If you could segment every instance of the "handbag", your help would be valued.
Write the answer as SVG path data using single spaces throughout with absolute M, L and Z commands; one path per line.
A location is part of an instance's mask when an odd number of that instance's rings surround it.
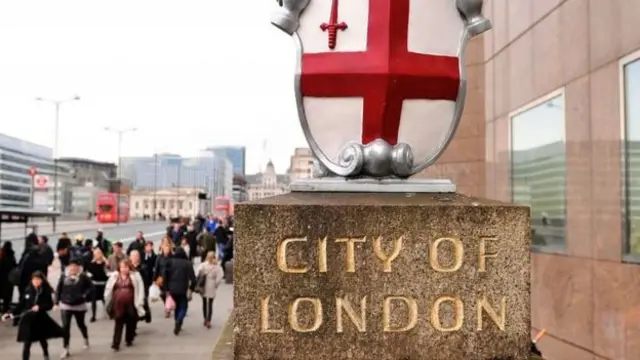
M 195 292 L 199 294 L 204 294 L 207 277 L 207 274 L 201 273 L 197 276 L 196 283 L 196 285 L 194 291 Z
M 110 301 L 106 303 L 105 308 L 105 310 L 110 319 L 113 319 L 114 315 L 114 302 L 112 298 Z
M 168 294 L 166 295 L 165 306 L 165 310 L 167 311 L 171 311 L 175 310 L 176 306 L 176 305 L 175 301 L 170 294 Z

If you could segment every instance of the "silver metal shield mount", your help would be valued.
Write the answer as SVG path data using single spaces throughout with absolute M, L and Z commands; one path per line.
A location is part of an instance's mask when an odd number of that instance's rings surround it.
M 350 179 L 339 177 L 327 177 L 321 178 L 304 179 L 295 181 L 290 185 L 291 192 L 344 192 L 361 193 L 365 192 L 378 193 L 456 193 L 456 186 L 451 180 L 445 179 L 405 179 L 391 178 L 385 179 L 363 178 Z

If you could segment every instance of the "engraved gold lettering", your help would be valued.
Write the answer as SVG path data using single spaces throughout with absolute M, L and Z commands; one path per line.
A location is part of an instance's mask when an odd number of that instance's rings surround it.
M 262 333 L 283 333 L 284 329 L 271 329 L 269 322 L 269 303 L 270 297 L 268 296 L 261 299 L 261 309 L 260 328 Z
M 318 243 L 318 271 L 321 273 L 326 273 L 327 271 L 327 237 L 323 237 L 325 238 L 319 240 Z
M 362 243 L 366 242 L 366 237 L 361 238 L 343 238 L 334 240 L 337 243 L 346 243 L 346 264 L 347 272 L 354 273 L 355 271 L 355 243 Z
M 456 331 L 461 329 L 463 325 L 464 316 L 463 305 L 462 301 L 457 297 L 444 296 L 437 299 L 432 306 L 430 314 L 431 322 L 434 328 L 439 331 L 444 332 L 451 332 Z M 455 315 L 455 322 L 453 326 L 449 327 L 443 326 L 440 316 L 440 309 L 441 305 L 446 302 L 451 302 L 454 309 Z
M 346 297 L 344 298 L 337 297 L 336 301 L 337 333 L 341 333 L 344 332 L 343 323 L 343 309 L 347 315 L 355 326 L 359 332 L 366 332 L 366 296 L 361 299 L 360 304 L 360 314 L 358 315 L 356 314 L 350 301 Z
M 382 249 L 381 242 L 383 237 L 379 236 L 374 240 L 373 247 L 375 255 L 383 262 L 383 266 L 384 272 L 392 272 L 391 265 L 392 261 L 396 259 L 399 255 L 402 249 L 403 241 L 403 236 L 400 237 L 395 240 L 393 249 L 390 255 L 387 256 Z
M 477 298 L 477 305 L 476 309 L 477 315 L 477 326 L 476 331 L 483 331 L 483 309 L 500 330 L 505 331 L 506 317 L 506 298 L 502 297 L 500 301 L 500 314 L 497 313 L 492 307 L 487 300 L 486 296 L 482 296 L 482 298 Z
M 304 333 L 317 331 L 322 324 L 323 320 L 322 312 L 323 314 L 321 301 L 317 298 L 310 298 L 304 297 L 295 299 L 289 308 L 288 320 L 290 326 L 294 331 Z M 302 327 L 299 322 L 298 315 L 298 310 L 301 303 L 306 302 L 311 304 L 313 308 L 313 324 L 306 328 Z
M 498 237 L 481 237 L 479 244 L 478 267 L 478 272 L 486 272 L 486 258 L 497 258 L 497 252 L 488 253 L 486 248 L 487 244 L 487 241 L 496 241 Z
M 418 318 L 418 309 L 416 301 L 414 299 L 403 296 L 389 296 L 385 298 L 383 308 L 383 332 L 403 332 L 408 331 L 412 329 L 416 326 Z M 392 328 L 391 323 L 391 303 L 394 301 L 400 301 L 405 303 L 408 309 L 408 320 L 407 325 L 397 328 Z
M 462 265 L 464 249 L 460 240 L 461 239 L 444 237 L 436 240 L 431 244 L 429 255 L 429 259 L 431 267 L 436 271 L 445 273 L 454 272 L 460 269 Z M 446 241 L 452 243 L 453 247 L 453 253 L 454 257 L 453 262 L 449 267 L 445 267 L 440 263 L 438 253 L 439 245 Z
M 296 274 L 306 273 L 308 270 L 308 266 L 304 265 L 299 267 L 292 267 L 287 264 L 287 247 L 290 243 L 297 242 L 306 242 L 308 238 L 304 237 L 305 238 L 291 238 L 283 240 L 277 247 L 276 256 L 277 265 L 279 269 L 283 272 L 288 273 L 298 273 Z

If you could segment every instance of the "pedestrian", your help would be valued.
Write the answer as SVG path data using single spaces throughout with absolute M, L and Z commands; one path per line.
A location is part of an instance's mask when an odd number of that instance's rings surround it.
M 176 305 L 174 313 L 174 334 L 179 335 L 188 310 L 188 303 L 191 299 L 191 295 L 196 285 L 196 279 L 194 269 L 192 264 L 187 258 L 185 251 L 181 248 L 177 248 L 173 256 L 170 260 L 170 265 L 164 276 L 165 280 L 165 287 L 167 292 L 173 299 Z
M 154 245 L 152 241 L 146 241 L 144 251 L 142 254 L 143 258 L 142 260 L 144 264 L 148 267 L 146 268 L 150 270 L 151 277 L 153 281 L 153 271 L 156 262 L 157 256 L 154 251 L 153 246 Z
M 72 245 L 71 241 L 66 232 L 63 232 L 60 237 L 56 246 L 56 251 L 58 255 L 58 260 L 60 264 L 60 271 L 63 272 L 65 268 L 68 264 L 70 259 L 70 252 Z
M 105 300 L 107 304 L 107 311 L 109 315 L 114 321 L 114 330 L 111 348 L 115 351 L 119 352 L 124 329 L 125 342 L 126 346 L 132 346 L 135 336 L 135 329 L 138 316 L 144 316 L 144 292 L 136 279 L 131 260 L 125 259 L 118 264 L 118 271 L 111 274 L 108 279 L 105 291 Z
M 165 242 L 162 246 L 160 255 L 157 257 L 153 273 L 155 283 L 161 290 L 161 298 L 164 304 L 166 298 L 166 289 L 167 283 L 165 277 L 168 273 L 171 265 L 172 251 L 172 244 Z M 165 310 L 165 318 L 167 318 L 171 315 L 169 311 Z
M 143 320 L 148 323 L 152 322 L 151 321 L 151 313 L 148 300 L 149 292 L 149 288 L 152 284 L 152 273 L 150 269 L 142 262 L 140 254 L 137 250 L 133 250 L 130 255 L 129 258 L 132 264 L 133 268 L 132 270 L 140 276 L 136 276 L 136 281 L 139 281 L 139 285 L 144 289 L 144 308 L 145 312 L 144 316 L 139 318 L 139 321 Z
M 36 234 L 32 233 L 25 238 L 25 249 L 18 265 L 19 278 L 18 289 L 22 297 L 25 290 L 31 283 L 32 275 L 34 272 L 39 271 L 46 274 L 46 260 L 42 257 L 38 243 L 38 238 Z
M 48 244 L 48 237 L 43 235 L 38 237 L 38 241 L 40 249 L 41 256 L 46 265 L 45 271 L 45 275 L 49 274 L 48 273 L 48 269 L 52 264 L 55 258 L 53 250 Z
M 216 251 L 216 242 L 215 238 L 211 232 L 205 231 L 198 235 L 197 240 L 198 246 L 200 250 L 201 262 L 205 261 L 207 253 L 210 251 Z
M 120 262 L 126 259 L 126 255 L 123 251 L 123 244 L 120 242 L 115 242 L 112 247 L 114 252 L 108 257 L 107 262 L 107 266 L 109 271 L 113 272 L 118 271 Z
M 141 253 L 144 251 L 145 243 L 145 239 L 142 231 L 138 231 L 136 235 L 136 239 L 129 245 L 126 252 L 127 256 L 129 256 L 132 251 L 136 250 Z
M 77 259 L 72 259 L 67 268 L 65 274 L 62 274 L 55 291 L 55 305 L 59 307 L 61 316 L 64 333 L 63 342 L 63 351 L 61 358 L 66 358 L 70 356 L 70 332 L 72 319 L 75 319 L 76 324 L 82 335 L 85 349 L 89 348 L 89 338 L 88 331 L 85 320 L 87 309 L 86 303 L 92 299 L 94 288 L 90 278 L 86 274 L 82 272 L 81 262 Z
M 53 290 L 47 281 L 44 273 L 40 271 L 36 271 L 31 276 L 30 283 L 25 290 L 20 300 L 19 305 L 12 313 L 8 313 L 3 316 L 3 321 L 12 318 L 19 319 L 19 324 L 17 337 L 17 341 L 23 343 L 22 360 L 30 360 L 30 355 L 31 345 L 36 342 L 39 342 L 42 349 L 45 360 L 50 360 L 48 341 L 50 339 L 64 337 L 64 330 L 48 315 L 48 311 L 53 308 L 52 294 Z
M 101 249 L 97 248 L 93 252 L 93 257 L 91 262 L 87 264 L 86 270 L 92 281 L 94 288 L 94 292 L 91 301 L 91 311 L 92 315 L 90 320 L 93 324 L 96 320 L 97 301 L 101 301 L 105 307 L 104 294 L 105 287 L 108 279 L 107 270 L 107 263 Z
M 10 307 L 13 297 L 15 285 L 9 280 L 9 274 L 17 268 L 17 262 L 11 241 L 5 241 L 0 250 L 0 301 L 2 301 L 2 305 L 0 308 L 0 313 L 4 313 L 9 312 Z
M 106 258 L 110 257 L 113 252 L 113 246 L 109 240 L 104 237 L 104 234 L 102 229 L 98 229 L 96 235 L 95 241 L 96 241 L 95 247 L 96 247 L 100 248 Z
M 187 228 L 187 232 L 185 236 L 187 240 L 189 247 L 188 258 L 193 262 L 198 255 L 198 245 L 197 241 L 198 233 L 195 226 L 190 224 Z
M 213 305 L 217 290 L 222 281 L 222 273 L 214 251 L 211 251 L 207 253 L 205 261 L 198 266 L 197 272 L 197 286 L 196 291 L 199 292 L 202 297 L 202 306 L 204 322 L 204 327 L 211 328 Z

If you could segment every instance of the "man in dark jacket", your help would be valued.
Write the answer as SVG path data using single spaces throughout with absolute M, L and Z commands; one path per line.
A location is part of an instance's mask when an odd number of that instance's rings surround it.
M 109 257 L 113 252 L 113 248 L 111 242 L 107 239 L 104 236 L 103 232 L 100 228 L 97 232 L 95 240 L 96 240 L 96 247 L 100 249 L 105 257 Z
M 56 247 L 56 251 L 58 254 L 58 258 L 61 268 L 62 273 L 65 268 L 69 263 L 70 259 L 70 252 L 72 245 L 71 239 L 70 239 L 65 231 L 58 240 Z
M 213 234 L 215 238 L 218 254 L 217 252 L 218 260 L 222 258 L 224 250 L 227 245 L 228 241 L 228 230 L 226 226 L 220 221 L 219 221 L 217 226 Z
M 177 335 L 180 333 L 184 319 L 187 313 L 190 297 L 196 285 L 196 278 L 193 265 L 188 259 L 187 255 L 183 249 L 178 247 L 175 251 L 174 255 L 171 259 L 171 264 L 165 277 L 167 279 L 166 286 L 167 291 L 175 301 L 176 306 L 174 315 L 175 319 L 174 334 Z
M 142 231 L 138 231 L 136 235 L 136 239 L 129 245 L 126 252 L 128 256 L 130 255 L 133 250 L 137 250 L 141 255 L 144 251 L 145 245 L 145 239 Z
M 151 241 L 146 241 L 145 245 L 144 250 L 141 254 L 143 263 L 146 264 L 147 268 L 151 270 L 152 277 L 153 279 L 153 270 L 155 267 L 157 256 L 154 251 L 153 246 L 153 242 Z
M 55 258 L 53 250 L 48 244 L 48 238 L 44 235 L 38 237 L 38 241 L 40 250 L 40 254 L 42 258 L 46 265 L 45 274 L 46 276 L 48 273 L 48 267 L 51 266 Z
M 194 226 L 190 225 L 187 229 L 187 233 L 185 235 L 186 238 L 189 246 L 189 251 L 188 258 L 192 261 L 194 261 L 196 256 L 198 255 L 198 251 L 197 246 L 198 248 L 197 238 L 198 234 L 195 229 Z

